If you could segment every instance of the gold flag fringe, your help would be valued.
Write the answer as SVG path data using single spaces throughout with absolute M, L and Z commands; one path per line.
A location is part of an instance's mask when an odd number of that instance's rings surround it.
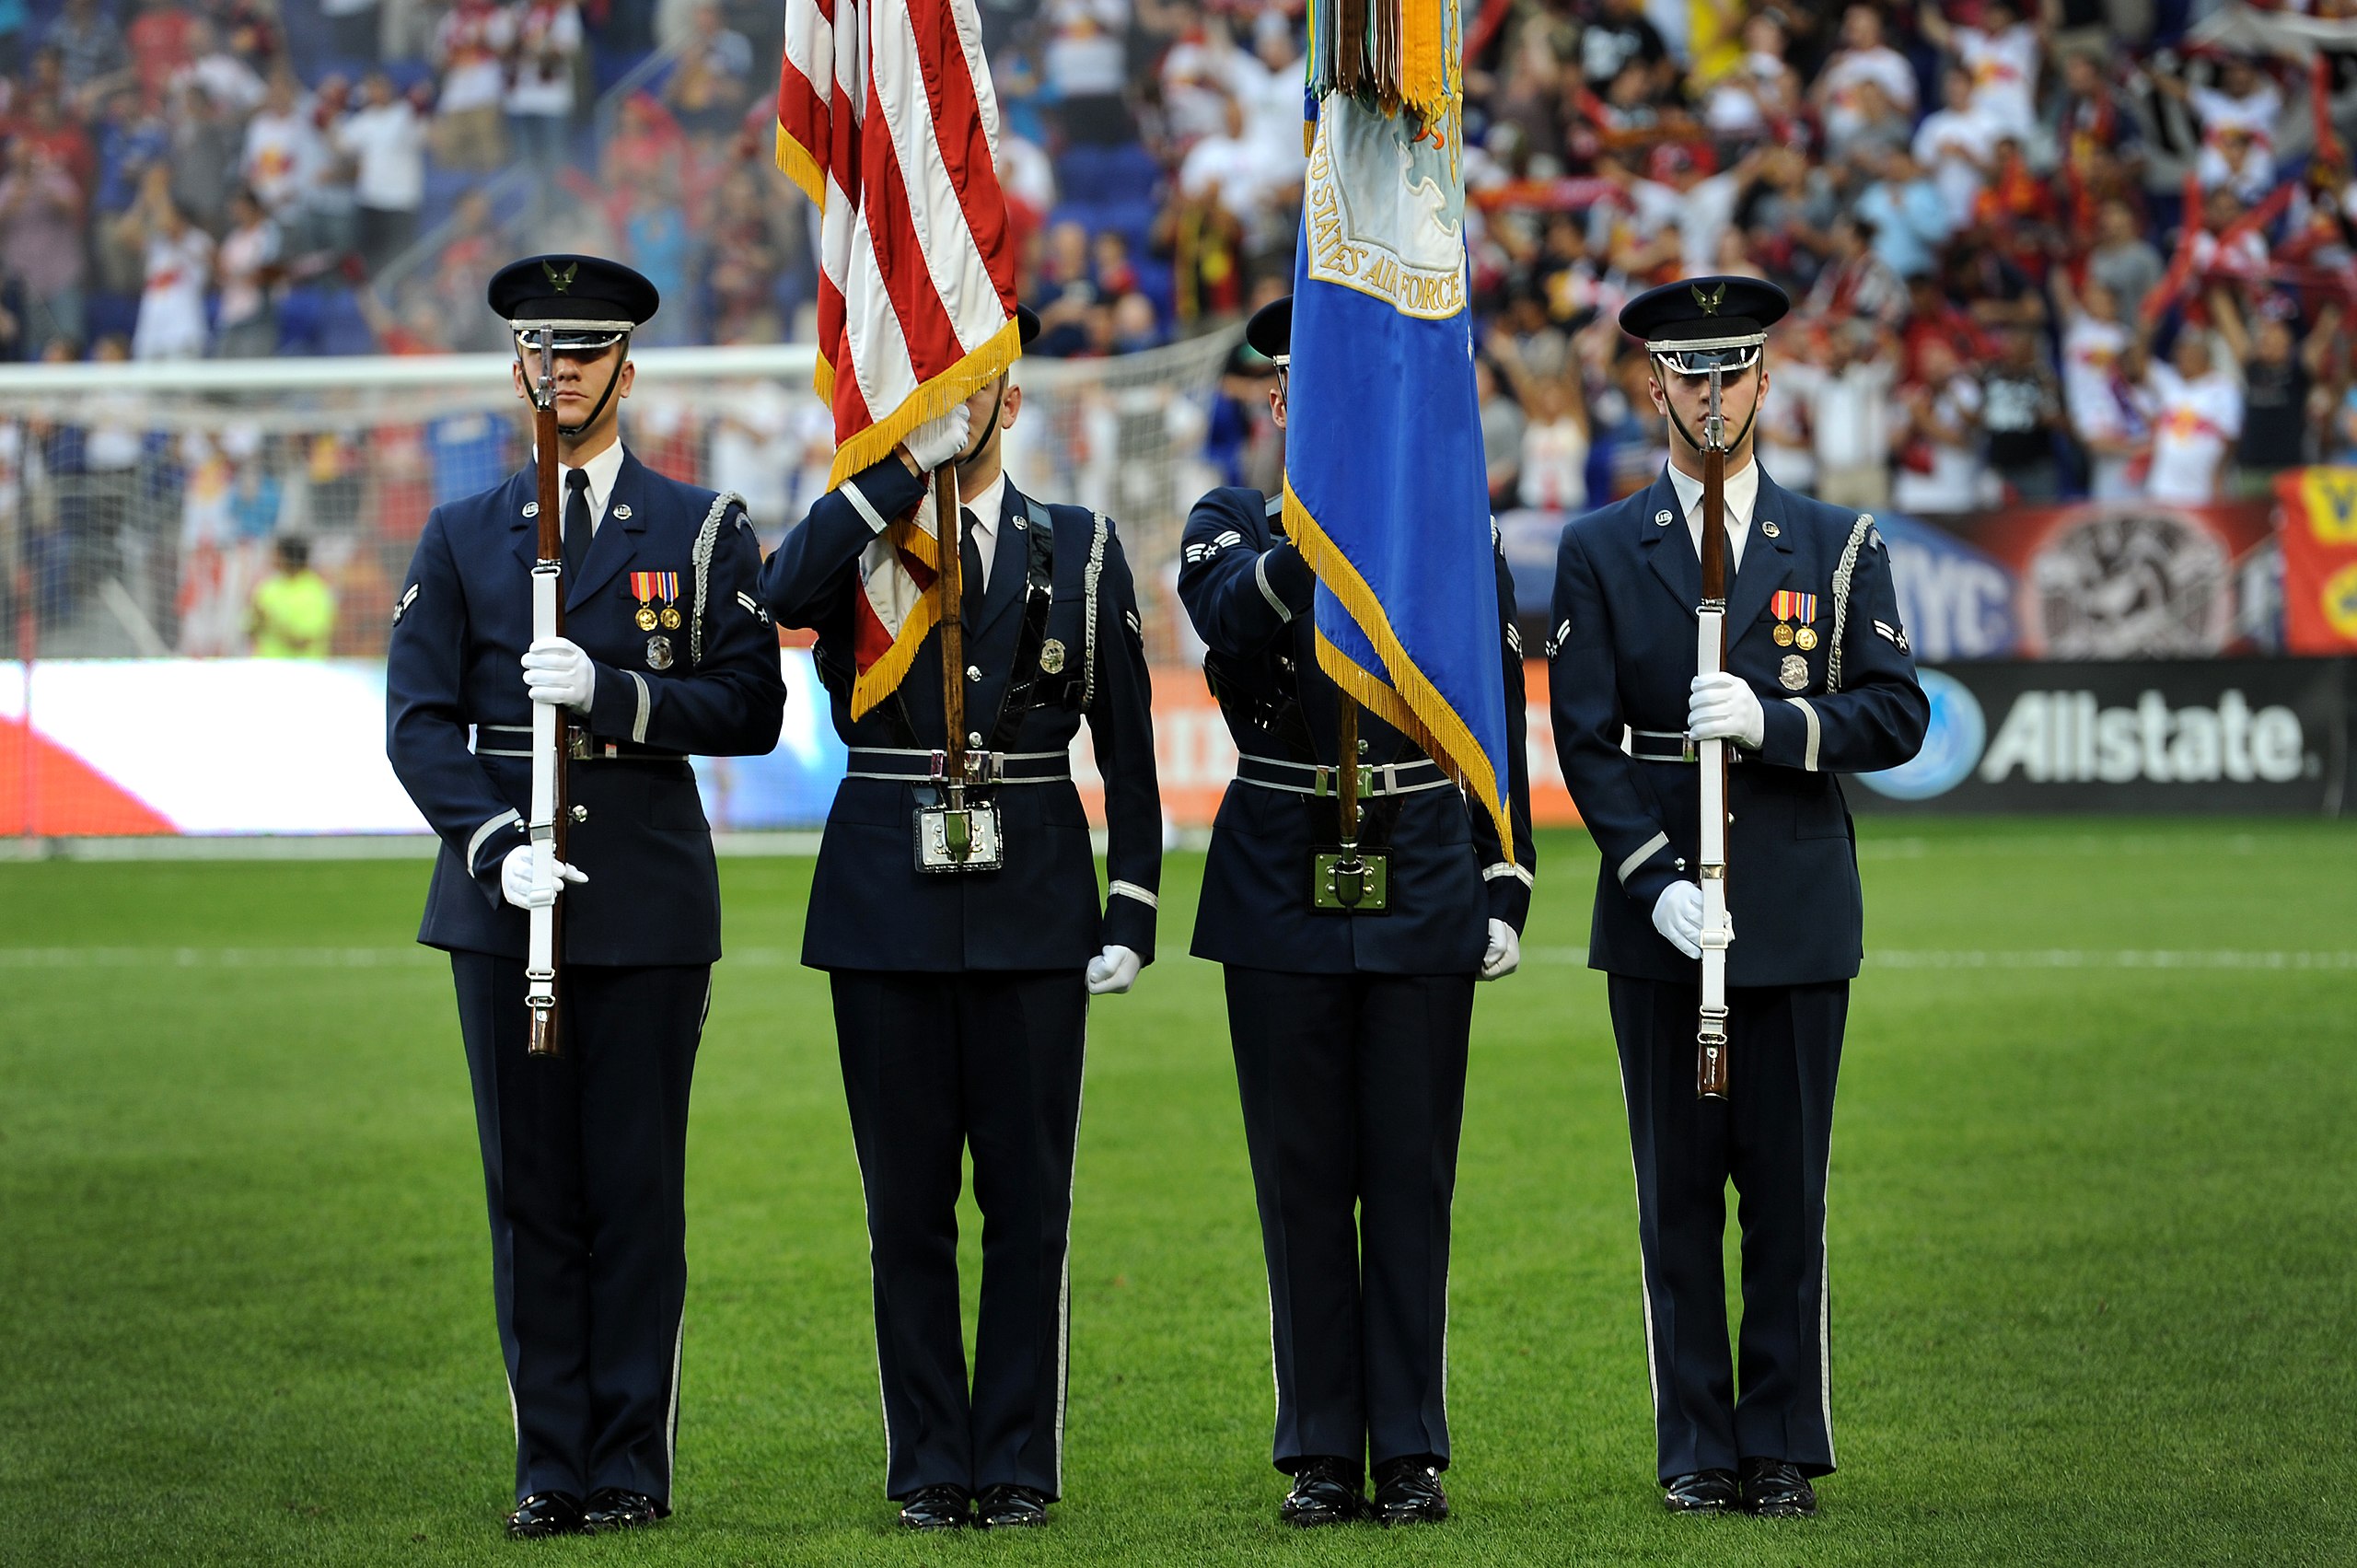
M 1288 532 L 1322 585 L 1334 593 L 1380 657 L 1391 678 L 1388 681 L 1364 668 L 1319 634 L 1316 643 L 1321 669 L 1361 705 L 1411 738 L 1480 801 L 1495 824 L 1505 862 L 1515 864 L 1514 837 L 1508 805 L 1501 798 L 1496 772 L 1464 720 L 1415 663 L 1399 642 L 1379 600 L 1354 565 L 1333 542 L 1293 489 L 1288 477 L 1283 493 L 1283 512 Z

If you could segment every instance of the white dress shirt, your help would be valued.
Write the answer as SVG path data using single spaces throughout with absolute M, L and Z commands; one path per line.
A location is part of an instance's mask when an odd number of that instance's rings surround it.
M 1747 460 L 1741 470 L 1726 473 L 1724 485 L 1724 509 L 1730 579 L 1740 567 L 1744 548 L 1749 534 L 1759 490 L 1759 470 L 1757 460 Z M 1667 470 L 1685 515 L 1688 532 L 1699 562 L 1701 552 L 1703 482 L 1672 465 Z
M 588 477 L 587 494 L 593 538 L 603 519 L 624 455 L 624 445 L 617 439 L 585 464 L 578 465 Z M 561 464 L 559 482 L 560 498 L 569 496 L 569 475 L 573 466 Z
M 1003 468 L 981 494 L 962 505 L 974 520 L 970 529 L 981 568 L 982 580 L 975 591 L 986 591 L 994 558 L 1003 508 L 1006 478 Z

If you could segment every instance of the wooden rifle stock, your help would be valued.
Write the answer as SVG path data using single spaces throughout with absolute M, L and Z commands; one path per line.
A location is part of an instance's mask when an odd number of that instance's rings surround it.
M 563 635 L 563 522 L 559 496 L 558 425 L 553 380 L 552 332 L 540 332 L 540 372 L 534 388 L 535 444 L 537 463 L 537 560 L 534 571 L 534 638 Z M 552 889 L 561 887 L 554 865 L 565 860 L 569 816 L 566 759 L 568 724 L 562 709 L 536 703 L 534 714 L 532 819 L 536 876 Z M 557 982 L 563 950 L 563 901 L 561 896 L 545 908 L 529 911 L 531 932 L 528 954 L 528 1055 L 550 1058 L 561 1057 Z M 539 862 L 545 842 L 546 865 Z

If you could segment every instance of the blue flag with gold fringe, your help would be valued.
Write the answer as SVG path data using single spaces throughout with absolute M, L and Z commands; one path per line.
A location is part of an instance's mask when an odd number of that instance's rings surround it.
M 1455 0 L 1321 0 L 1312 6 L 1308 89 L 1315 110 L 1292 308 L 1284 509 L 1287 530 L 1318 577 L 1315 621 L 1321 668 L 1365 708 L 1417 740 L 1492 814 L 1509 859 L 1505 704 L 1486 472 L 1476 389 L 1464 243 L 1457 8 Z

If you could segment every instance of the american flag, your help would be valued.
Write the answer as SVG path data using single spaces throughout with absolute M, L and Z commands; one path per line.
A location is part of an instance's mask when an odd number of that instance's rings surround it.
M 882 459 L 918 424 L 942 414 L 993 380 L 1019 355 L 1012 247 L 994 157 L 1000 120 L 972 0 L 787 0 L 777 114 L 778 165 L 820 207 L 818 392 L 833 408 L 837 448 L 830 482 L 835 484 Z M 928 587 L 936 558 L 927 505 L 892 522 L 862 562 L 866 588 L 856 645 L 855 717 L 895 690 L 937 615 Z

